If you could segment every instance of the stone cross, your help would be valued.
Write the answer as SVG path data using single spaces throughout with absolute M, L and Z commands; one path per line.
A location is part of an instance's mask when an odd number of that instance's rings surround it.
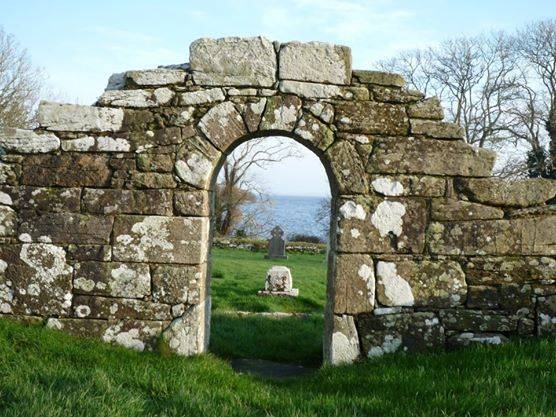
M 289 268 L 285 266 L 272 266 L 267 272 L 264 290 L 259 290 L 258 295 L 272 295 L 298 297 L 299 289 L 292 288 L 293 282 L 291 272 Z
M 287 256 L 285 254 L 285 241 L 283 238 L 284 232 L 278 225 L 270 231 L 272 236 L 268 243 L 268 252 L 264 259 L 287 259 Z

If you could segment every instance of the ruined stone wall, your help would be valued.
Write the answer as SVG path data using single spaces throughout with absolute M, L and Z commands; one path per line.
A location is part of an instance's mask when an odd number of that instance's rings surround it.
M 1 134 L 0 195 L 0 314 L 14 317 L 140 349 L 152 349 L 160 342 L 179 354 L 201 353 L 207 348 L 210 307 L 209 287 L 210 191 L 222 159 L 239 143 L 254 137 L 282 135 L 294 138 L 317 154 L 328 172 L 334 202 L 331 234 L 324 358 L 334 363 L 396 351 L 475 342 L 503 342 L 508 336 L 553 334 L 556 330 L 556 242 L 555 181 L 531 180 L 509 184 L 490 177 L 495 155 L 490 151 L 465 145 L 461 127 L 443 122 L 443 112 L 438 100 L 404 88 L 404 80 L 396 75 L 370 71 L 352 71 L 350 48 L 320 43 L 272 43 L 262 38 L 228 38 L 219 40 L 201 39 L 191 44 L 189 64 L 112 75 L 107 90 L 93 107 L 42 102 L 39 111 L 39 127 L 33 131 L 7 130 Z

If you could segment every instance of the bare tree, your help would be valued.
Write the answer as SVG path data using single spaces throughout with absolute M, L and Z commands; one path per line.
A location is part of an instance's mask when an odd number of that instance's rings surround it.
M 248 141 L 236 148 L 227 158 L 222 167 L 216 188 L 215 207 L 216 231 L 221 235 L 229 235 L 243 219 L 244 215 L 242 206 L 249 202 L 265 202 L 262 198 L 263 190 L 259 183 L 254 179 L 249 170 L 254 167 L 267 168 L 269 164 L 282 161 L 288 158 L 300 156 L 298 145 L 288 138 L 277 138 L 273 141 L 268 138 L 259 138 Z M 248 222 L 254 222 L 252 211 Z
M 536 99 L 542 103 L 536 107 L 544 107 L 546 111 L 543 117 L 544 126 L 549 137 L 549 163 L 546 175 L 556 180 L 556 19 L 549 19 L 532 23 L 517 33 L 516 41 L 517 49 L 529 71 L 528 76 L 529 86 L 536 89 L 537 85 L 542 86 L 542 93 L 537 93 Z
M 21 48 L 12 35 L 5 33 L 0 27 L 0 128 L 5 127 L 20 127 L 18 128 L 30 127 L 34 119 L 35 113 L 35 108 L 40 95 L 41 77 L 40 71 L 33 67 L 25 50 Z

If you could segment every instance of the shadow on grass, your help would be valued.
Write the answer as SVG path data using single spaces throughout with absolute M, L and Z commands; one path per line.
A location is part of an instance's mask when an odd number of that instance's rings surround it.
M 213 353 L 226 359 L 237 358 L 263 359 L 279 362 L 299 364 L 310 366 L 319 366 L 322 362 L 323 317 L 319 315 L 311 315 L 307 317 L 296 317 L 276 318 L 256 315 L 240 316 L 233 312 L 212 311 L 210 349 Z

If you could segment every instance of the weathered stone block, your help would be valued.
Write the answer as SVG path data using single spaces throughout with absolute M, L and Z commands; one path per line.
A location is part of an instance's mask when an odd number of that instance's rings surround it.
M 431 219 L 441 221 L 457 220 L 498 219 L 502 219 L 504 216 L 504 211 L 498 208 L 470 202 L 457 200 L 445 199 L 433 199 L 431 209 Z
M 371 175 L 371 187 L 375 192 L 385 196 L 410 196 L 433 197 L 443 197 L 446 193 L 446 179 L 437 177 L 406 175 Z
M 122 107 L 141 108 L 159 107 L 170 104 L 174 96 L 174 92 L 168 88 L 163 87 L 153 90 L 110 90 L 103 93 L 98 100 L 99 105 L 106 106 Z
M 132 172 L 131 177 L 130 183 L 134 188 L 147 189 L 169 189 L 176 188 L 177 184 L 172 174 L 168 173 L 148 172 Z
M 261 120 L 260 130 L 282 130 L 290 132 L 293 131 L 298 119 L 301 115 L 301 110 L 302 102 L 297 96 L 290 95 L 286 96 L 276 96 L 267 98 L 267 102 L 265 110 Z
M 141 351 L 146 350 L 152 350 L 157 346 L 158 337 L 167 323 L 163 321 L 146 321 L 119 319 L 121 320 L 106 320 L 66 318 L 51 318 L 46 322 L 47 327 L 64 331 L 79 337 L 87 337 L 96 336 L 102 338 L 103 341 L 120 345 L 129 348 Z
M 456 124 L 452 123 L 419 119 L 410 119 L 411 129 L 411 134 L 416 135 L 429 137 L 438 139 L 461 140 L 465 137 L 465 132 L 463 128 Z
M 68 253 L 68 257 L 72 260 L 79 261 L 111 261 L 111 245 L 80 245 L 70 244 L 67 249 Z
M 221 88 L 213 88 L 213 89 L 193 91 L 182 93 L 180 97 L 180 105 L 197 105 L 211 103 L 225 100 L 225 96 Z
M 448 310 L 440 310 L 439 314 L 441 322 L 446 330 L 466 331 L 475 332 L 511 332 L 516 331 L 518 322 L 517 317 L 513 316 L 493 310 L 463 310 L 452 309 Z
M 60 141 L 57 136 L 51 133 L 42 134 L 38 134 L 31 130 L 4 128 L 0 133 L 0 147 L 10 151 L 13 151 L 19 153 L 47 153 L 59 149 L 60 145 Z
M 537 282 L 556 283 L 556 260 L 549 257 L 485 257 L 484 256 L 471 258 L 464 267 L 468 283 L 474 285 L 491 285 L 517 283 Z
M 365 84 L 374 84 L 402 88 L 405 84 L 405 80 L 401 75 L 379 71 L 361 70 L 354 70 L 353 73 L 354 78 L 360 83 Z
M 128 264 L 116 262 L 99 262 L 89 261 L 87 262 L 81 262 L 75 265 L 75 272 L 73 281 L 74 293 L 77 294 L 98 295 L 105 296 L 131 298 L 142 298 L 150 295 L 151 289 L 151 279 L 148 265 L 144 264 Z
M 370 358 L 401 350 L 406 351 L 420 351 L 443 345 L 445 340 L 444 331 L 436 314 L 425 312 L 417 312 L 410 314 L 399 314 L 375 315 L 363 314 L 358 317 L 357 327 L 362 346 L 363 353 Z
M 163 154 L 146 154 L 145 153 L 137 155 L 137 167 L 140 171 L 147 172 L 171 172 L 173 169 L 174 162 L 171 155 Z
M 370 102 L 344 102 L 336 105 L 335 121 L 337 126 L 340 131 L 359 133 L 387 135 L 407 135 L 409 128 L 409 120 L 407 117 L 405 109 L 402 105 L 386 103 Z
M 208 190 L 210 187 L 214 168 L 219 161 L 222 155 L 208 140 L 196 136 L 187 140 L 177 153 L 177 158 L 174 169 L 178 178 L 185 183 L 197 188 Z
M 53 103 L 42 101 L 39 106 L 37 118 L 40 126 L 48 130 L 57 131 L 88 132 L 115 132 L 121 130 L 123 121 L 124 114 L 122 109 L 116 109 L 68 104 Z
M 339 314 L 358 314 L 364 312 L 369 312 L 373 310 L 375 298 L 375 281 L 373 261 L 370 255 L 356 254 L 337 254 L 335 262 L 335 268 L 333 290 L 332 289 L 334 303 L 333 308 L 334 313 Z
M 466 306 L 471 309 L 496 309 L 500 307 L 500 291 L 499 287 L 489 286 L 485 286 L 481 285 L 479 286 L 469 286 L 467 299 Z
M 384 200 L 374 197 L 359 197 L 343 198 L 339 201 L 339 218 L 337 230 L 338 236 L 338 252 L 399 253 L 422 253 L 424 249 L 426 217 L 427 209 L 424 201 L 415 199 L 399 198 Z
M 447 340 L 448 345 L 453 346 L 468 346 L 474 344 L 482 344 L 497 345 L 509 342 L 509 339 L 503 335 L 499 333 L 481 333 L 463 332 L 465 333 L 458 334 L 451 337 Z
M 174 207 L 177 213 L 177 214 L 185 216 L 199 216 L 201 217 L 210 215 L 210 194 L 206 191 L 176 191 L 174 195 Z
M 207 300 L 201 304 L 193 306 L 186 310 L 182 316 L 175 319 L 162 333 L 162 341 L 167 344 L 169 349 L 179 355 L 183 355 L 188 356 L 203 353 L 208 347 L 210 308 L 210 299 Z
M 299 121 L 294 132 L 310 145 L 310 147 L 315 147 L 323 151 L 325 151 L 334 141 L 334 134 L 332 130 L 318 119 L 310 114 L 304 114 Z M 362 171 L 364 173 L 364 166 Z
M 345 46 L 319 42 L 310 42 L 306 43 L 298 42 L 290 42 L 281 45 L 279 52 L 279 80 L 294 80 L 346 85 L 350 84 L 351 78 L 351 49 Z
M 184 303 L 190 305 L 197 304 L 205 300 L 206 276 L 206 264 L 192 266 L 176 265 L 159 265 L 154 268 L 152 277 L 153 281 L 153 300 L 157 302 L 169 304 L 177 304 Z
M 37 216 L 27 215 L 19 228 L 20 239 L 23 239 L 22 234 L 30 241 L 40 241 L 48 243 L 55 243 L 96 244 L 106 244 L 110 242 L 113 221 L 113 217 L 91 215 L 72 213 L 47 213 Z
M 172 318 L 169 305 L 132 299 L 111 298 L 83 295 L 78 295 L 73 298 L 73 316 L 77 318 L 98 319 L 128 319 L 151 320 L 171 320 Z
M 256 101 L 245 103 L 242 107 L 242 113 L 244 121 L 250 133 L 251 132 L 255 132 L 258 130 L 262 116 L 262 114 L 266 106 L 267 98 L 261 98 Z
M 172 191 L 163 189 L 143 190 L 96 189 L 89 188 L 85 188 L 83 192 L 83 198 L 82 202 L 84 212 L 99 214 L 137 214 L 162 215 L 171 216 L 173 212 L 172 195 Z
M 182 69 L 157 68 L 155 69 L 141 70 L 127 71 L 125 74 L 125 78 L 132 81 L 136 85 L 140 87 L 148 87 L 181 84 L 185 83 L 187 76 L 187 72 Z
M 474 148 L 462 142 L 456 141 L 440 141 L 428 139 L 410 138 L 379 138 L 374 143 L 373 151 L 367 166 L 367 171 L 371 173 L 415 174 L 459 176 L 472 176 L 477 177 L 490 175 L 495 161 L 496 154 L 492 151 L 480 148 Z
M 436 308 L 451 307 L 463 304 L 467 293 L 467 287 L 464 274 L 458 262 L 447 260 L 432 260 L 428 259 L 418 260 L 403 258 L 392 258 L 387 260 L 382 260 L 377 263 L 377 299 L 383 305 L 392 307 L 401 306 L 412 306 Z
M 372 85 L 369 89 L 371 90 L 372 96 L 375 101 L 383 102 L 396 103 L 413 103 L 424 98 L 424 95 L 420 92 L 416 90 L 407 90 L 394 87 L 389 87 L 376 85 Z
M 345 315 L 334 315 L 333 318 L 332 331 L 330 347 L 330 351 L 325 353 L 325 359 L 329 361 L 331 364 L 336 365 L 353 362 L 359 358 L 360 354 L 359 340 L 353 316 Z
M 113 236 L 113 258 L 118 261 L 199 264 L 205 261 L 208 242 L 208 219 L 199 217 L 192 218 L 155 216 L 132 216 L 122 215 L 115 218 Z
M 15 211 L 11 208 L 6 206 L 0 206 L 0 237 L 4 237 L 13 236 L 16 234 L 17 222 L 17 215 Z
M 556 223 L 552 217 L 504 220 L 480 220 L 463 222 L 431 223 L 427 233 L 429 246 L 432 253 L 458 255 L 462 254 L 473 255 L 483 255 L 487 254 L 502 255 L 522 254 L 527 255 L 551 255 L 556 253 L 555 245 Z
M 80 212 L 80 204 L 81 188 L 59 188 L 37 187 L 21 186 L 11 188 L 6 190 L 13 200 L 14 206 L 21 210 L 32 210 L 38 212 L 62 212 L 66 211 L 73 212 Z
M 219 85 L 271 87 L 276 82 L 277 60 L 273 44 L 263 37 L 245 38 L 230 37 L 228 38 L 214 39 L 204 38 L 194 41 L 190 46 L 190 64 L 194 82 L 199 85 Z
M 334 108 L 331 104 L 324 101 L 317 101 L 311 102 L 306 104 L 305 109 L 309 110 L 314 116 L 318 118 L 325 123 L 330 123 L 334 118 Z
M 517 181 L 509 181 L 498 178 L 486 178 L 482 179 L 457 179 L 456 185 L 461 191 L 468 195 L 471 200 L 487 204 L 519 207 L 525 207 L 543 204 L 556 196 L 556 181 L 545 179 L 532 179 Z
M 279 82 L 279 90 L 284 93 L 289 94 L 294 94 L 301 97 L 311 99 L 333 99 L 356 100 L 369 100 L 369 92 L 367 88 L 361 87 L 353 87 L 341 86 L 330 84 L 324 84 L 295 81 L 285 80 Z
M 436 97 L 431 97 L 413 104 L 408 107 L 408 115 L 413 119 L 419 119 L 442 120 L 444 117 L 444 112 L 440 100 Z
M 200 120 L 198 127 L 217 148 L 224 151 L 235 141 L 247 133 L 246 127 L 241 116 L 235 107 L 232 102 L 223 102 L 211 108 Z
M 46 243 L 30 243 L 21 245 L 1 245 L 0 250 L 0 257 L 6 264 L 5 276 L 10 283 L 10 288 L 12 296 L 11 312 L 30 315 L 64 315 L 68 313 L 72 303 L 71 283 L 73 268 L 67 263 L 65 250 L 61 247 Z
M 23 163 L 24 168 L 22 173 L 21 180 L 22 184 L 27 185 L 42 186 L 79 187 L 83 186 L 96 187 L 104 187 L 109 184 L 112 171 L 109 167 L 109 160 L 107 156 L 91 154 L 75 154 L 52 155 L 33 155 L 26 157 Z
M 338 141 L 329 147 L 325 153 L 325 157 L 331 167 L 338 191 L 341 194 L 347 195 L 354 194 L 366 194 L 369 187 L 365 170 L 364 163 L 359 156 L 355 147 L 349 141 Z

